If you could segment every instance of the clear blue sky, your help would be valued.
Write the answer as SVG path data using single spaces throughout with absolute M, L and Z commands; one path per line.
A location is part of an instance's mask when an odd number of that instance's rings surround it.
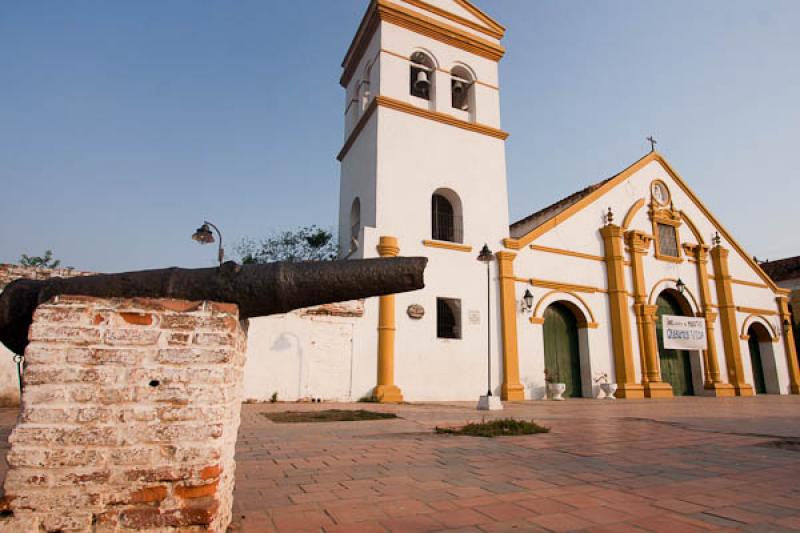
M 221 226 L 229 243 L 297 225 L 316 224 L 332 228 L 336 224 L 339 168 L 335 156 L 342 144 L 344 92 L 338 85 L 341 61 L 368 0 L 236 1 L 225 2 L 189 0 L 118 2 L 97 1 L 47 2 L 18 0 L 0 2 L 0 262 L 16 262 L 22 253 L 38 254 L 51 247 L 67 266 L 99 271 L 214 264 L 214 250 L 190 241 L 191 233 L 205 217 Z M 659 148 L 749 252 L 763 258 L 800 254 L 800 233 L 797 229 L 800 175 L 794 158 L 800 139 L 800 1 L 790 0 L 553 1 L 479 0 L 475 3 L 507 26 L 507 54 L 501 64 L 503 127 L 511 133 L 508 150 L 511 219 L 519 218 L 571 192 L 620 170 L 647 152 L 646 135 L 655 134 Z

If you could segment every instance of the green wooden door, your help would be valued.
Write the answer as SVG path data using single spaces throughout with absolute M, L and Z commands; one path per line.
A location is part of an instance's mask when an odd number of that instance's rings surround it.
M 748 342 L 755 389 L 756 394 L 766 394 L 766 388 L 759 340 L 757 334 L 752 327 L 748 331 L 749 338 Z
M 563 305 L 556 303 L 547 308 L 544 314 L 544 333 L 545 367 L 551 375 L 558 376 L 557 382 L 566 384 L 565 397 L 581 397 L 582 393 L 577 322 L 572 312 Z
M 662 315 L 684 316 L 679 303 L 670 294 L 662 294 L 657 298 L 658 311 L 657 326 L 657 332 L 659 355 L 662 381 L 668 383 L 672 386 L 674 396 L 694 395 L 691 370 L 690 355 L 688 351 L 682 350 L 668 350 L 664 348 L 663 335 Z

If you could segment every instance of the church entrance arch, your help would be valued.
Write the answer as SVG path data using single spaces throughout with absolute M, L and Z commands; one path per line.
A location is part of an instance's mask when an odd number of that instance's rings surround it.
M 579 324 L 587 322 L 578 308 L 570 302 L 558 301 L 548 306 L 543 315 L 544 321 L 543 326 L 544 340 L 545 368 L 549 375 L 557 382 L 566 384 L 565 397 L 582 397 L 586 394 L 591 395 L 591 385 L 585 386 L 584 378 L 588 376 L 588 356 L 586 352 L 588 348 L 586 340 L 581 338 L 581 333 L 586 333 L 585 328 L 579 331 Z
M 753 322 L 747 330 L 749 350 L 754 389 L 757 394 L 770 394 L 779 393 L 772 337 L 766 327 L 761 322 Z
M 663 382 L 669 383 L 672 387 L 674 396 L 681 396 L 694 395 L 694 388 L 692 376 L 691 351 L 683 350 L 669 350 L 664 348 L 662 315 L 683 316 L 692 316 L 691 308 L 688 302 L 679 292 L 672 289 L 668 289 L 661 292 L 656 301 L 657 309 L 657 315 L 656 328 L 661 378 Z

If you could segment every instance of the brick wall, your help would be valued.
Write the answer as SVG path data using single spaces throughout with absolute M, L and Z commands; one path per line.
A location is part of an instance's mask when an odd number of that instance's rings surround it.
M 162 531 L 180 527 L 182 531 L 224 531 L 231 519 L 235 443 L 238 430 L 246 340 L 234 305 L 170 300 L 112 299 L 62 296 L 37 308 L 26 353 L 25 387 L 19 421 L 10 438 L 9 466 L 0 516 L 0 531 Z
M 69 269 L 54 269 L 27 267 L 19 265 L 7 264 L 0 264 L 0 292 L 12 281 L 22 278 L 27 279 L 48 279 L 52 277 L 70 277 L 88 275 L 92 273 Z M 19 405 L 19 385 L 16 365 L 13 360 L 14 354 L 8 350 L 0 342 L 0 407 L 11 407 Z

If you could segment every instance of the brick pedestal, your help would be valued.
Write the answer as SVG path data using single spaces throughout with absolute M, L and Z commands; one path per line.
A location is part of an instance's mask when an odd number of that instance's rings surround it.
M 224 531 L 230 522 L 235 465 L 234 452 L 239 423 L 246 341 L 235 305 L 168 300 L 112 299 L 62 296 L 37 308 L 26 353 L 25 385 L 19 422 L 10 438 L 9 467 L 0 517 L 0 531 L 170 531 Z

